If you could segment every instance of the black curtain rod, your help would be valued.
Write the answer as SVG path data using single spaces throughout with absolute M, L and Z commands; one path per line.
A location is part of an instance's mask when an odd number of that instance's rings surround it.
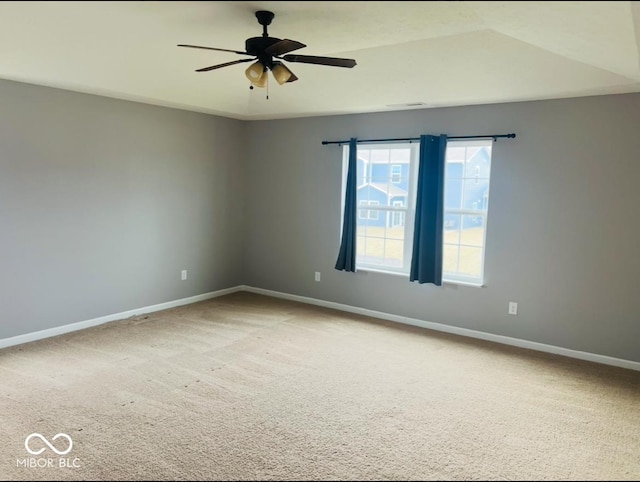
M 482 139 L 491 138 L 495 141 L 499 138 L 515 138 L 517 134 L 513 133 L 507 134 L 482 135 L 470 136 L 452 136 L 447 138 L 450 139 L 457 140 L 462 139 Z M 357 142 L 360 143 L 389 142 L 405 142 L 418 141 L 421 139 L 418 137 L 416 138 L 398 138 L 376 139 L 358 139 Z M 322 141 L 322 145 L 337 144 L 347 144 L 351 141 L 346 140 L 344 141 Z

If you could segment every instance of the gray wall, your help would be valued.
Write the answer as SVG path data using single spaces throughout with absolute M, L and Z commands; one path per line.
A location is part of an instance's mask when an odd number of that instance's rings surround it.
M 242 283 L 242 169 L 246 124 L 239 121 L 7 81 L 0 81 L 0 257 L 0 339 L 235 286 Z M 180 281 L 181 269 L 188 269 L 188 280 Z
M 445 324 L 640 362 L 640 297 L 637 285 L 640 272 L 640 227 L 638 212 L 640 205 L 640 94 L 571 99 L 261 122 L 249 123 L 250 150 L 247 165 L 245 245 L 245 284 Z M 515 140 L 499 140 L 494 147 L 485 265 L 486 287 L 418 285 L 398 276 L 370 273 L 344 273 L 333 269 L 339 247 L 341 183 L 341 148 L 321 145 L 321 140 L 417 136 L 422 133 L 462 135 L 517 132 Z M 519 315 L 507 315 L 508 301 L 519 302 Z M 314 282 L 314 271 L 322 271 L 322 282 Z
M 598 354 L 640 361 L 640 298 L 635 284 L 640 270 L 638 215 L 640 171 L 640 94 L 273 121 L 246 122 L 0 80 L 0 260 L 0 339 L 244 284 Z M 341 152 L 338 146 L 321 146 L 324 139 L 418 136 L 423 133 L 458 135 L 517 132 L 516 140 L 499 140 L 494 147 L 484 287 L 417 285 L 395 275 L 338 272 L 333 268 L 340 242 Z M 507 315 L 508 300 L 520 303 L 518 316 Z M 189 280 L 180 281 L 181 269 L 189 269 Z M 322 282 L 313 282 L 314 271 L 322 271 Z

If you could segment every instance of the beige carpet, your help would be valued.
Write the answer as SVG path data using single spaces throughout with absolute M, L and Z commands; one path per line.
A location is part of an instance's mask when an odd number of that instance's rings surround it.
M 640 480 L 640 373 L 415 328 L 247 293 L 238 294 L 114 323 L 0 351 L 0 478 L 6 480 L 372 480 Z M 63 435 L 52 441 L 57 433 L 67 434 L 73 441 L 71 452 L 61 455 L 70 445 Z M 35 435 L 27 445 L 34 455 L 28 453 L 24 439 L 39 432 L 51 446 Z

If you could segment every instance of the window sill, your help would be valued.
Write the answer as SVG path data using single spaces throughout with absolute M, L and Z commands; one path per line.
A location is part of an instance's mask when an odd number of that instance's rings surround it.
M 485 284 L 475 283 L 463 281 L 451 280 L 443 280 L 442 283 L 444 284 L 448 284 L 464 286 L 478 288 L 485 288 L 486 286 Z
M 356 272 L 362 272 L 366 273 L 370 272 L 380 274 L 392 275 L 395 276 L 404 277 L 408 280 L 409 277 L 409 273 L 394 271 L 388 271 L 383 269 L 379 269 L 367 267 L 365 268 L 356 268 Z
M 365 268 L 357 268 L 356 272 L 365 273 L 365 274 L 369 272 L 380 274 L 391 275 L 395 276 L 402 277 L 408 280 L 409 278 L 409 273 L 392 271 L 389 271 L 381 269 L 367 267 Z M 483 283 L 475 283 L 466 281 L 452 280 L 443 279 L 441 284 L 457 285 L 470 287 L 477 288 L 484 288 L 487 286 Z

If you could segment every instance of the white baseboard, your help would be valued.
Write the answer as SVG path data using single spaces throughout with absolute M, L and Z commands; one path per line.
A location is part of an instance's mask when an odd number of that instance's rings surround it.
M 640 362 L 622 359 L 575 350 L 494 334 L 401 316 L 373 310 L 307 297 L 243 285 L 238 286 L 159 304 L 74 323 L 8 338 L 0 339 L 0 349 L 76 331 L 114 321 L 194 303 L 241 291 L 245 291 L 277 298 L 285 299 L 362 315 L 442 332 L 494 342 L 593 362 L 608 365 L 640 371 Z
M 530 341 L 463 328 L 391 314 L 328 301 L 247 286 L 239 286 L 240 290 L 329 308 L 424 328 L 509 345 L 593 362 L 608 365 L 640 371 L 640 362 L 622 359 L 601 355 Z
M 134 316 L 155 312 L 214 298 L 222 296 L 243 290 L 240 286 L 219 290 L 190 297 L 140 308 L 92 319 L 34 332 L 3 339 L 0 339 L 0 349 L 30 342 L 63 334 L 84 329 L 113 321 L 125 319 Z

